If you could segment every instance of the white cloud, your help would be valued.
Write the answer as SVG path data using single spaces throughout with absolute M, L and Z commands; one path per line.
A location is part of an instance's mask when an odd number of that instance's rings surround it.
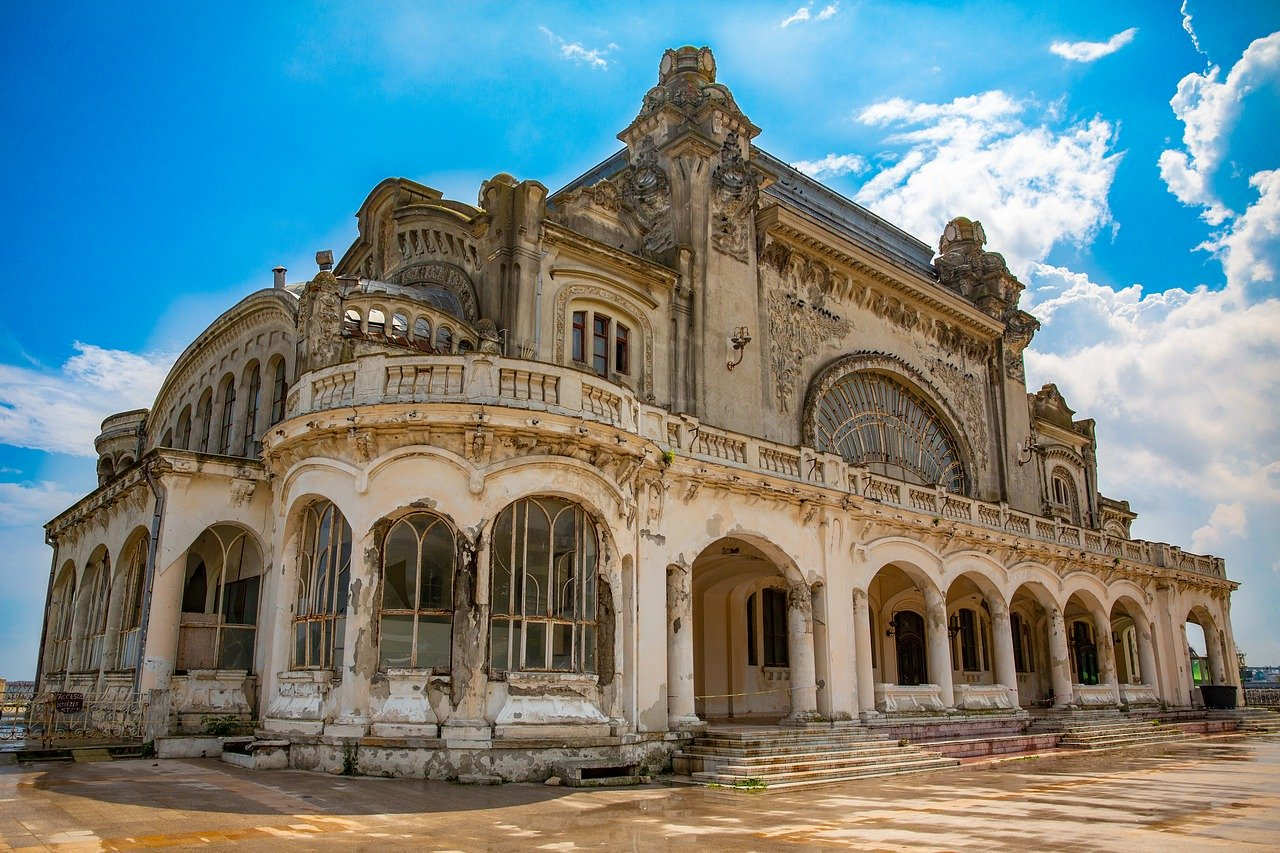
M 1016 274 L 1023 274 L 1060 242 L 1087 243 L 1111 218 L 1107 196 L 1120 155 L 1113 152 L 1113 125 L 1097 117 L 1054 130 L 1047 121 L 1053 109 L 1019 102 L 1002 91 L 991 91 L 939 104 L 923 103 L 894 98 L 870 105 L 855 115 L 859 122 L 896 129 L 885 141 L 904 148 L 899 159 L 867 180 L 854 199 L 926 240 L 932 240 L 952 217 L 963 215 L 983 221 L 989 235 L 999 235 L 998 245 Z
M 1233 214 L 1217 197 L 1211 186 L 1211 179 L 1225 155 L 1228 136 L 1238 120 L 1244 98 L 1265 82 L 1280 77 L 1280 31 L 1251 42 L 1223 81 L 1219 81 L 1220 68 L 1212 65 L 1202 73 L 1194 72 L 1183 77 L 1170 103 L 1175 115 L 1184 125 L 1183 150 L 1170 149 L 1162 152 L 1158 161 L 1161 176 L 1170 190 L 1184 205 L 1203 207 L 1201 216 L 1210 224 L 1219 225 Z
M 1188 9 L 1189 0 L 1183 0 L 1179 11 L 1182 17 L 1182 27 L 1189 37 L 1196 52 L 1199 53 L 1207 58 L 1207 54 L 1202 50 L 1197 34 L 1193 27 L 1192 21 L 1193 17 Z
M 41 525 L 84 496 L 65 489 L 58 483 L 43 481 L 36 483 L 22 483 L 8 482 L 0 483 L 0 527 L 11 527 L 23 525 Z
M 1234 223 L 1231 228 L 1213 236 L 1199 247 L 1211 251 L 1222 260 L 1227 277 L 1238 286 L 1246 286 L 1261 282 L 1274 282 L 1276 278 L 1276 260 L 1280 255 L 1280 169 L 1258 172 L 1251 176 L 1249 183 L 1260 195 Z
M 825 21 L 834 17 L 839 12 L 839 3 L 835 2 L 824 6 L 816 15 L 812 14 L 812 3 L 798 8 L 790 15 L 783 19 L 779 24 L 779 28 L 786 28 L 793 24 L 805 22 L 812 20 L 819 21 Z
M 1196 552 L 1212 552 L 1222 545 L 1226 538 L 1244 536 L 1247 524 L 1247 516 L 1244 504 L 1237 502 L 1232 503 L 1220 503 L 1216 505 L 1207 523 L 1193 532 L 1191 542 L 1191 549 Z
M 1112 36 L 1105 42 L 1094 42 L 1086 41 L 1072 42 L 1058 41 L 1051 43 L 1049 51 L 1070 61 L 1088 63 L 1114 53 L 1131 42 L 1138 31 L 1136 27 L 1130 27 Z
M 790 164 L 795 168 L 811 177 L 816 178 L 860 173 L 865 170 L 867 165 L 865 159 L 855 154 L 841 154 L 829 153 L 821 159 L 810 161 L 798 161 Z
M 610 43 L 603 48 L 587 48 L 579 42 L 570 42 L 545 26 L 539 26 L 539 30 L 555 45 L 559 48 L 559 53 L 562 59 L 587 66 L 596 70 L 607 70 L 609 66 L 609 61 L 606 57 L 607 54 L 618 49 L 618 45 Z
M 786 28 L 792 24 L 806 21 L 810 19 L 810 6 L 805 6 L 799 8 L 789 16 L 782 20 L 779 25 L 780 28 Z
M 58 371 L 0 364 L 0 443 L 79 456 L 94 456 L 93 440 L 99 432 L 102 419 L 113 412 L 149 407 L 175 357 L 167 354 L 145 355 L 103 348 L 77 341 L 74 345 L 76 352 Z

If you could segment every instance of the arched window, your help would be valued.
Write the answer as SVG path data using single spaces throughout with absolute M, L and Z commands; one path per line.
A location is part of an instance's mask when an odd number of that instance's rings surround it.
M 472 342 L 466 339 L 460 339 L 458 342 L 457 349 L 458 353 L 463 353 L 472 351 L 474 348 Z
M 1077 683 L 1088 685 L 1095 685 L 1099 683 L 1099 670 L 1097 648 L 1093 633 L 1093 626 L 1084 620 L 1072 621 L 1069 641 Z
M 205 389 L 198 406 L 198 418 L 200 426 L 200 432 L 197 450 L 208 453 L 211 428 L 212 410 L 212 393 L 210 389 Z
M 391 335 L 396 338 L 403 338 L 407 337 L 408 331 L 408 322 L 406 316 L 400 313 L 396 313 L 392 315 Z
M 188 550 L 176 669 L 183 671 L 195 669 L 226 669 L 252 671 L 253 665 L 262 558 L 258 547 L 245 531 L 229 524 L 219 524 L 205 529 Z
M 413 338 L 416 342 L 429 345 L 431 341 L 431 325 L 429 320 L 424 317 L 419 317 L 414 321 L 413 332 Z
M 628 375 L 631 371 L 631 332 L 629 326 L 604 313 L 585 308 L 571 312 L 570 361 L 588 367 L 599 376 L 607 377 L 613 374 Z
M 258 363 L 254 361 L 249 377 L 247 394 L 245 424 L 241 456 L 256 457 L 261 453 L 261 442 L 257 440 L 258 436 L 257 424 L 261 386 L 261 372 Z
M 386 333 L 386 326 L 385 315 L 382 310 L 374 308 L 369 311 L 367 330 L 370 335 L 384 336 Z
M 452 352 L 453 332 L 448 326 L 440 326 L 437 331 L 436 344 L 436 349 L 442 353 L 448 354 Z
M 887 375 L 873 371 L 858 371 L 842 377 L 817 401 L 815 441 L 817 450 L 837 453 L 850 463 L 867 467 L 880 474 L 924 485 L 942 485 L 951 492 L 966 493 L 967 479 L 958 445 L 948 428 L 921 395 Z
M 120 624 L 120 638 L 115 665 L 117 669 L 130 669 L 136 667 L 139 663 L 141 625 L 145 592 L 145 571 L 148 549 L 148 540 L 143 536 L 130 550 L 122 564 L 125 585 L 121 601 L 123 608 Z
M 84 638 L 78 666 L 84 671 L 96 671 L 100 669 L 105 641 L 107 615 L 110 593 L 110 557 L 104 553 L 98 561 L 90 564 L 87 574 L 89 579 L 81 590 L 81 594 L 87 596 L 84 617 Z
M 415 513 L 397 521 L 388 533 L 383 547 L 382 592 L 379 640 L 381 669 L 449 667 L 451 658 L 453 595 L 453 577 L 456 559 L 454 531 L 445 519 L 430 513 Z
M 596 527 L 582 508 L 558 497 L 524 498 L 504 509 L 495 522 L 491 551 L 491 665 L 494 670 L 559 671 L 594 672 L 596 667 L 596 581 L 598 546 Z
M 176 447 L 182 449 L 190 449 L 191 431 L 191 408 L 189 404 L 183 408 L 178 418 L 176 434 Z
M 115 473 L 114 465 L 110 456 L 105 456 L 100 459 L 97 467 L 98 473 L 98 480 L 99 486 L 104 485 L 114 477 Z
M 51 673 L 61 673 L 67 669 L 73 620 L 76 585 L 76 576 L 74 565 L 68 562 L 64 567 L 54 588 L 49 617 L 50 631 L 47 670 Z
M 231 439 L 236 394 L 234 377 L 229 375 L 224 380 L 222 392 L 222 410 L 218 443 L 216 452 L 222 454 L 232 454 Z
M 284 419 L 287 393 L 286 366 L 283 358 L 278 358 L 275 362 L 274 368 L 271 417 L 271 426 Z
M 352 531 L 344 516 L 331 501 L 323 500 L 312 504 L 305 510 L 302 539 L 300 544 L 298 590 L 294 621 L 294 669 L 312 668 L 333 670 L 340 679 L 344 653 L 345 621 L 349 590 Z
M 344 334 L 349 335 L 358 334 L 360 331 L 362 319 L 360 312 L 356 309 L 350 308 L 345 310 L 344 317 L 343 330 Z
M 1055 512 L 1054 514 L 1069 523 L 1077 525 L 1080 523 L 1079 506 L 1074 479 L 1065 468 L 1058 466 L 1053 469 L 1051 476 L 1051 494 Z
M 162 447 L 173 447 L 173 430 L 170 426 L 165 432 L 161 440 L 160 445 Z

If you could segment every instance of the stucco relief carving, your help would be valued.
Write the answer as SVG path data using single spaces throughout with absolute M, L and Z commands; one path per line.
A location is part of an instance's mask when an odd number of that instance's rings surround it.
M 721 149 L 720 164 L 712 171 L 712 244 L 715 249 L 745 263 L 748 257 L 750 218 L 758 197 L 759 178 L 741 153 L 738 133 L 729 132 Z
M 397 235 L 401 263 L 409 263 L 422 258 L 442 259 L 469 268 L 474 271 L 479 269 L 480 264 L 476 247 L 473 241 L 444 229 L 421 227 L 401 230 Z
M 636 393 L 651 403 L 655 399 L 652 391 L 654 372 L 654 338 L 652 326 L 645 310 L 633 301 L 612 290 L 595 285 L 581 284 L 571 284 L 560 288 L 555 300 L 555 328 L 554 337 L 556 358 L 564 358 L 566 351 L 566 332 L 569 302 L 576 298 L 592 298 L 616 305 L 631 315 L 640 324 L 643 341 L 643 374 L 638 379 Z
M 645 137 L 631 154 L 631 162 L 628 168 L 620 177 L 622 206 L 635 220 L 642 234 L 642 252 L 649 255 L 661 254 L 674 245 L 671 211 L 672 199 L 668 176 L 658 163 L 657 154 L 652 138 Z
M 1006 320 L 1006 328 L 1003 336 L 1006 356 L 1005 368 L 1007 376 L 1011 379 L 1025 383 L 1025 374 L 1023 352 L 1031 341 L 1035 333 L 1040 327 L 1039 321 L 1026 311 L 1017 310 L 1010 313 Z
M 797 381 L 803 377 L 806 362 L 815 356 L 823 342 L 841 339 L 850 332 L 851 326 L 846 319 L 826 307 L 826 297 L 833 272 L 827 265 L 792 250 L 783 244 L 771 240 L 763 250 L 761 276 L 766 274 L 765 267 L 771 268 L 779 276 L 780 284 L 768 290 L 767 301 L 772 367 L 779 411 L 789 412 Z
M 988 456 L 985 438 L 987 434 L 985 411 L 979 391 L 979 378 L 955 365 L 941 358 L 933 358 L 929 360 L 931 374 L 945 387 L 964 425 L 966 433 L 970 436 L 976 463 L 983 468 L 987 465 Z

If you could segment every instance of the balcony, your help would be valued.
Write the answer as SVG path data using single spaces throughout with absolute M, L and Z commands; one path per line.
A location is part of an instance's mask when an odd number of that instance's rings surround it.
M 543 411 L 607 425 L 646 438 L 684 458 L 752 474 L 834 491 L 854 499 L 908 510 L 922 515 L 1155 568 L 1189 572 L 1225 580 L 1225 566 L 1221 558 L 1191 554 L 1168 544 L 1119 538 L 1059 521 L 951 493 L 940 487 L 923 486 L 879 475 L 845 462 L 841 457 L 802 446 L 788 446 L 712 427 L 689 415 L 680 415 L 640 402 L 629 389 L 576 369 L 540 362 L 471 353 L 464 355 L 363 355 L 355 361 L 307 373 L 296 384 L 287 415 L 291 418 L 332 409 L 393 403 L 440 403 L 477 404 Z

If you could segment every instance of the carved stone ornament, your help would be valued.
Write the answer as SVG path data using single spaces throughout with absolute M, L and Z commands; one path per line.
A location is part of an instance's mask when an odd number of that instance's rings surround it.
M 982 250 L 987 238 L 979 222 L 960 217 L 949 221 L 939 242 L 939 257 L 936 263 L 940 283 L 975 303 L 979 308 L 992 317 L 1003 319 L 1009 312 L 1016 310 L 1023 286 L 1009 270 L 1001 254 Z
M 232 505 L 238 507 L 247 504 L 252 497 L 256 489 L 257 484 L 255 480 L 237 479 L 233 479 L 229 486 L 229 497 Z
M 1006 373 L 1010 379 L 1025 383 L 1023 352 L 1040 326 L 1039 321 L 1026 311 L 1015 310 L 1010 312 L 1006 319 L 1006 328 L 1003 336 L 1006 358 L 1005 367 Z
M 456 297 L 461 305 L 464 317 L 460 318 L 472 323 L 478 319 L 479 312 L 475 288 L 471 279 L 464 270 L 452 263 L 441 261 L 428 261 L 409 265 L 397 270 L 387 280 L 391 283 L 409 287 L 416 285 L 434 285 L 445 288 Z
M 298 319 L 298 335 L 301 342 L 299 374 L 338 363 L 342 356 L 342 307 L 339 284 L 331 271 L 321 271 L 306 286 L 300 300 Z
M 668 176 L 658 163 L 657 154 L 652 138 L 645 137 L 631 154 L 631 164 L 621 176 L 622 203 L 624 210 L 633 217 L 642 234 L 642 252 L 649 255 L 661 254 L 674 245 L 671 211 L 672 199 Z
M 706 47 L 698 48 L 688 46 L 666 51 L 660 63 L 658 84 L 646 93 L 638 118 L 647 117 L 666 107 L 671 107 L 692 118 L 705 107 L 717 107 L 734 116 L 745 118 L 728 88 L 716 81 L 716 66 L 712 51 Z
M 775 392 L 780 412 L 789 412 L 797 382 L 805 372 L 805 364 L 816 355 L 822 342 L 843 338 L 851 329 L 850 322 L 826 308 L 823 282 L 832 274 L 826 266 L 775 243 L 773 249 L 768 248 L 774 270 L 781 268 L 780 285 L 769 289 L 767 299 L 770 340 L 770 359 L 775 381 Z
M 940 358 L 934 358 L 929 361 L 931 375 L 940 381 L 954 405 L 967 433 L 975 439 L 972 443 L 976 462 L 980 468 L 985 468 L 988 458 L 986 442 L 981 438 L 987 434 L 986 421 L 978 378 L 952 363 Z
M 758 197 L 758 176 L 741 154 L 738 133 L 729 132 L 721 149 L 720 162 L 711 175 L 712 191 L 712 244 L 715 249 L 745 263 L 748 258 L 750 222 Z

